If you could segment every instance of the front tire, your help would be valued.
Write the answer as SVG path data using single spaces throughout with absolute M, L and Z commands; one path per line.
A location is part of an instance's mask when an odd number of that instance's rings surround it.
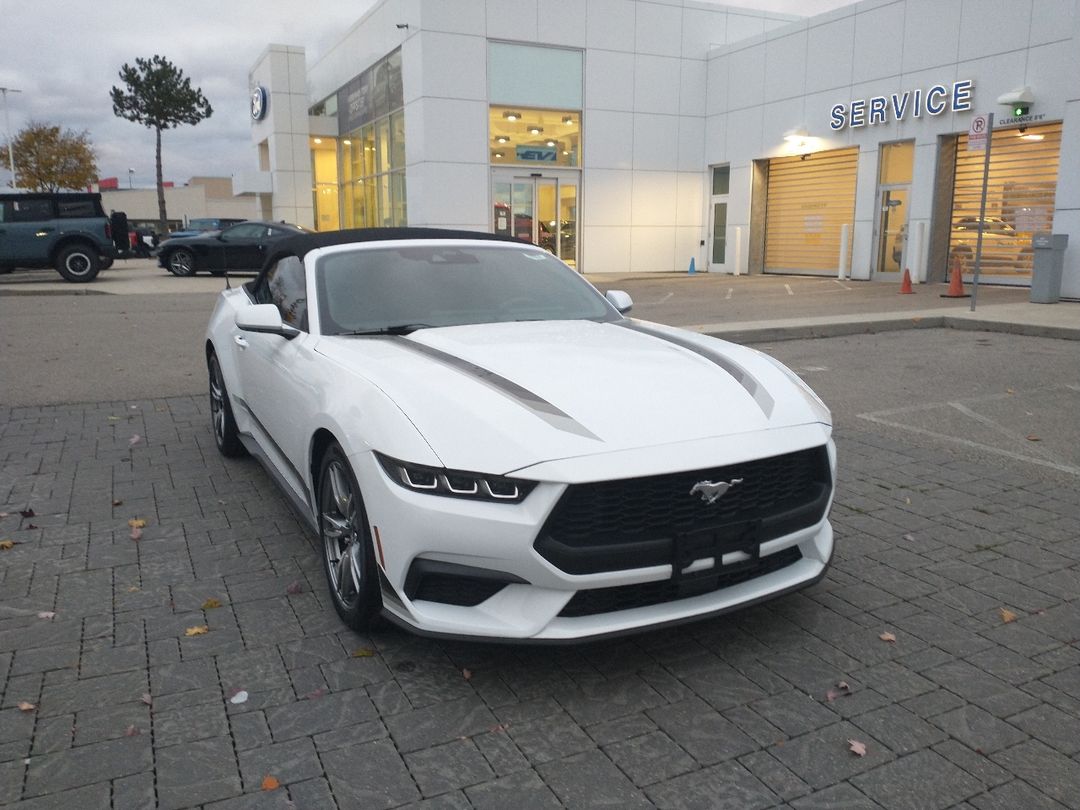
M 100 270 L 105 270 L 110 268 L 114 264 L 114 259 L 110 257 L 99 257 L 99 266 Z
M 177 276 L 184 277 L 195 275 L 197 268 L 197 263 L 196 258 L 193 252 L 187 248 L 177 248 L 170 253 L 167 260 L 167 266 L 170 272 Z
M 67 281 L 75 283 L 84 283 L 92 281 L 97 275 L 100 269 L 100 259 L 96 251 L 86 244 L 78 243 L 66 247 L 57 255 L 55 268 L 62 277 Z
M 376 623 L 382 607 L 378 575 L 369 525 L 357 482 L 347 458 L 338 444 L 334 443 L 328 447 L 321 460 L 317 493 L 320 538 L 322 546 L 324 567 L 334 607 L 344 623 L 356 632 L 366 632 Z
M 211 410 L 211 423 L 216 445 L 220 453 L 227 457 L 243 456 L 246 451 L 240 439 L 218 359 L 212 351 L 207 358 L 208 365 L 209 391 Z

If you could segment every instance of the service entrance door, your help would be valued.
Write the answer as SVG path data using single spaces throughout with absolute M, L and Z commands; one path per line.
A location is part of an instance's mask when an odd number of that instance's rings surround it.
M 876 229 L 878 250 L 876 264 L 874 269 L 876 274 L 891 273 L 900 273 L 911 264 L 907 259 L 908 231 L 907 227 L 909 187 L 905 186 L 882 187 L 879 191 L 879 215 Z
M 877 199 L 878 205 L 874 228 L 874 240 L 875 250 L 872 268 L 873 276 L 885 280 L 899 280 L 904 269 L 910 269 L 913 282 L 925 277 L 921 275 L 920 257 L 909 253 L 908 247 L 918 248 L 910 238 L 909 215 L 910 189 L 913 175 L 914 141 L 881 144 L 880 148 Z
M 578 172 L 524 175 L 513 170 L 494 170 L 492 186 L 493 214 L 493 232 L 516 237 L 537 245 L 551 252 L 570 266 L 577 269 L 579 256 L 577 246 Z

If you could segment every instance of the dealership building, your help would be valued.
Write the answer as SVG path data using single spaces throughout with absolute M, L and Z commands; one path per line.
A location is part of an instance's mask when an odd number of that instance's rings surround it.
M 898 280 L 906 267 L 917 281 L 942 281 L 951 267 L 970 277 L 982 222 L 982 281 L 1030 286 L 1036 233 L 1066 234 L 1062 295 L 1080 298 L 1080 0 L 866 0 L 808 18 L 686 0 L 381 0 L 316 61 L 308 63 L 302 45 L 269 45 L 250 71 L 252 134 L 258 168 L 234 177 L 234 193 L 255 195 L 261 214 L 325 230 L 403 224 L 506 233 L 543 245 L 583 272 L 685 271 L 689 268 L 728 273 L 780 273 Z

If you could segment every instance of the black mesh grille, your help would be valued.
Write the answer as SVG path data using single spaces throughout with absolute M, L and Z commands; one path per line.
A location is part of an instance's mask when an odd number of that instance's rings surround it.
M 503 582 L 440 574 L 428 574 L 421 577 L 416 593 L 411 597 L 415 600 L 423 600 L 461 606 L 475 606 L 488 599 L 509 583 Z
M 681 580 L 667 580 L 631 585 L 585 590 L 580 591 L 568 602 L 558 616 L 565 617 L 577 617 L 601 614 L 670 602 L 711 592 L 780 570 L 799 561 L 803 557 L 797 547 L 792 547 L 755 561 L 750 565 L 736 571 L 693 577 L 694 588 L 686 588 L 689 578 Z
M 671 563 L 678 536 L 705 531 L 743 533 L 751 523 L 759 543 L 814 524 L 823 517 L 832 487 L 827 450 L 823 446 L 787 454 L 717 468 L 569 486 L 534 543 L 538 552 L 564 572 L 579 574 Z M 689 492 L 700 481 L 728 481 L 743 479 L 712 505 Z

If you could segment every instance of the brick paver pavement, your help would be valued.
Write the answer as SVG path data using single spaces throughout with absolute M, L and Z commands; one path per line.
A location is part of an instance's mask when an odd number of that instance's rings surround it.
M 214 450 L 203 397 L 0 410 L 0 534 L 16 544 L 0 553 L 0 806 L 29 810 L 48 808 L 438 808 L 622 807 L 705 808 L 997 808 L 1076 807 L 1080 789 L 1080 503 L 1078 491 L 1002 465 L 979 466 L 941 451 L 907 447 L 866 432 L 838 430 L 842 466 L 834 519 L 838 545 L 834 567 L 822 584 L 782 600 L 678 629 L 576 647 L 519 647 L 430 641 L 390 629 L 363 638 L 343 628 L 329 604 L 316 547 L 255 461 L 223 461 Z M 849 739 L 866 744 L 864 757 L 849 752 Z M 147 521 L 137 542 L 128 520 Z

